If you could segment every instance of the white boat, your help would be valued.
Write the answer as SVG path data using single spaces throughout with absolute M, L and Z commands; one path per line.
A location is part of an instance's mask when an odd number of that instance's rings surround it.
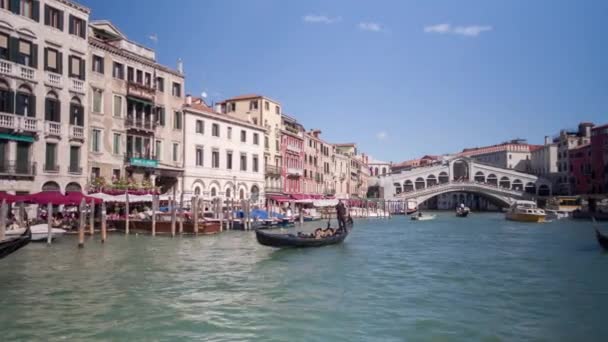
M 546 217 L 551 220 L 556 220 L 565 219 L 571 217 L 571 212 L 564 211 L 558 210 L 554 210 L 546 209 L 545 211 L 547 216 Z
M 434 220 L 436 217 L 436 215 L 429 215 L 423 214 L 419 212 L 417 215 L 413 215 L 411 216 L 411 220 L 422 221 Z
M 545 222 L 546 216 L 547 216 L 544 210 L 538 208 L 536 203 L 532 201 L 524 201 L 518 200 L 511 206 L 505 215 L 506 219 L 509 220 L 523 222 Z
M 46 241 L 48 236 L 48 224 L 37 224 L 39 225 L 34 225 L 30 227 L 32 235 L 31 240 L 34 241 Z M 11 237 L 18 236 L 25 232 L 26 228 L 16 227 L 18 228 L 11 228 L 6 230 L 6 236 Z M 66 230 L 57 228 L 52 228 L 52 233 L 53 239 L 66 233 Z

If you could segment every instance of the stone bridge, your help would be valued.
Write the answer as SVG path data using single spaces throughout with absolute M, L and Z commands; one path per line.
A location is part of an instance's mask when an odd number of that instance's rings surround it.
M 537 196 L 551 196 L 551 182 L 537 176 L 509 169 L 505 169 L 477 162 L 469 158 L 459 158 L 446 159 L 434 166 L 422 167 L 403 172 L 379 176 L 376 183 L 383 189 L 384 199 L 397 201 L 412 200 L 421 203 L 431 198 L 441 194 L 453 192 L 464 192 L 478 194 L 501 203 L 503 205 L 508 205 L 517 199 L 531 198 Z

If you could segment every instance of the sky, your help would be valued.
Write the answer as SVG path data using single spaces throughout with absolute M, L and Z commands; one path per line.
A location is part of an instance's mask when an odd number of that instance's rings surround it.
M 580 121 L 608 123 L 608 1 L 524 0 L 428 0 L 424 1 L 376 0 L 316 0 L 304 1 L 256 0 L 79 0 L 92 9 L 92 19 L 109 19 L 130 39 L 155 49 L 160 63 L 174 67 L 180 57 L 184 63 L 187 93 L 199 96 L 205 91 L 209 103 L 242 94 L 261 94 L 280 101 L 285 113 L 294 116 L 308 129 L 319 128 L 325 140 L 332 143 L 356 142 L 360 150 L 379 160 L 398 162 L 428 154 L 456 152 L 468 147 L 491 145 L 515 138 L 525 138 L 531 143 L 542 143 L 545 136 L 576 127 Z

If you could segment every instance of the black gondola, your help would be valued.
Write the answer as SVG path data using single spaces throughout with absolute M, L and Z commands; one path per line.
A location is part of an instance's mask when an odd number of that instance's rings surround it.
M 257 240 L 261 245 L 272 247 L 281 248 L 289 247 L 296 248 L 315 247 L 319 247 L 341 243 L 345 240 L 349 233 L 349 229 L 347 228 L 342 232 L 330 237 L 318 239 L 312 238 L 300 237 L 293 234 L 275 234 L 266 232 L 258 229 L 255 231 Z M 352 227 L 352 223 L 349 222 L 347 225 Z
M 608 251 L 608 237 L 600 233 L 599 230 L 598 231 L 597 228 L 595 230 L 598 243 L 602 246 L 603 249 Z
M 1 259 L 7 256 L 30 243 L 31 239 L 31 232 L 29 226 L 28 229 L 21 235 L 17 237 L 6 239 L 0 242 L 0 259 Z
M 470 211 L 467 209 L 459 209 L 461 208 L 457 209 L 456 214 L 457 217 L 467 217 Z

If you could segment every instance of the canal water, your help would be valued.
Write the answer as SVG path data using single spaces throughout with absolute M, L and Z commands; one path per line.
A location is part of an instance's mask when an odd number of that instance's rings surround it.
M 451 213 L 440 213 L 435 221 L 413 222 L 404 217 L 356 221 L 355 229 L 344 244 L 316 249 L 276 250 L 258 245 L 252 232 L 229 232 L 214 236 L 191 238 L 110 235 L 109 242 L 102 246 L 96 237 L 79 251 L 75 237 L 63 237 L 50 248 L 43 244 L 33 244 L 0 262 L 0 329 L 2 341 L 58 340 L 159 341 L 186 340 L 224 341 L 504 341 L 523 340 L 554 341 L 605 341 L 608 334 L 608 255 L 597 246 L 590 223 L 565 220 L 546 224 L 523 224 L 504 221 L 503 214 L 473 214 L 468 218 L 457 218 Z

